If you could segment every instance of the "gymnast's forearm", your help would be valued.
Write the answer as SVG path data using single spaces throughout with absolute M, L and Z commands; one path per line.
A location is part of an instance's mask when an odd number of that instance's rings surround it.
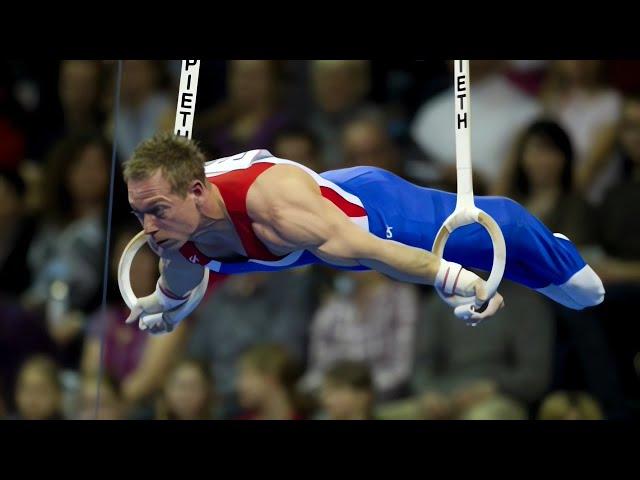
M 196 287 L 202 279 L 204 266 L 193 264 L 181 258 L 168 258 L 162 257 L 160 261 L 160 285 L 171 294 L 179 297 L 183 297 Z
M 359 259 L 359 263 L 363 265 L 381 272 L 388 276 L 400 281 L 430 285 L 434 285 L 440 265 L 441 259 L 432 253 L 426 250 L 402 244 L 392 240 L 384 240 L 380 239 L 375 250 L 370 252 L 364 257 Z

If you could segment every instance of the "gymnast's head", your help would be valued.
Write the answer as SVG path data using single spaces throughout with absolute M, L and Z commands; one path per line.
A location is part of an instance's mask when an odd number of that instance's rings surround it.
M 130 158 L 125 164 L 123 173 L 128 189 L 128 199 L 133 210 L 147 234 L 151 236 L 154 242 L 164 250 L 173 250 L 181 247 L 201 224 L 204 218 L 202 211 L 207 196 L 211 188 L 206 180 L 204 170 L 205 157 L 197 145 L 191 140 L 168 133 L 161 133 L 140 143 Z

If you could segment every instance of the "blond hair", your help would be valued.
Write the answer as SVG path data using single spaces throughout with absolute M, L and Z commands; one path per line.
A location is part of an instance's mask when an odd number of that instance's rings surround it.
M 203 153 L 195 142 L 184 137 L 175 135 L 171 133 L 159 133 L 140 143 L 129 160 L 125 163 L 123 175 L 126 182 L 148 179 L 160 169 L 164 177 L 171 186 L 172 192 L 185 197 L 192 181 L 198 180 L 206 184 L 204 169 L 205 157 Z

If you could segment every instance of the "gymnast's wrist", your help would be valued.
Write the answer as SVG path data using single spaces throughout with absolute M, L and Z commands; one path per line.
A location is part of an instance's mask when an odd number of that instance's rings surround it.
M 438 288 L 446 295 L 454 295 L 459 288 L 460 284 L 460 278 L 464 271 L 466 272 L 460 264 L 453 262 L 446 261 L 445 259 L 440 259 L 440 264 L 435 278 L 434 287 Z
M 171 310 L 181 305 L 186 302 L 189 297 L 190 291 L 185 294 L 181 296 L 177 295 L 165 286 L 161 284 L 163 283 L 159 279 L 156 286 L 156 293 L 162 306 L 164 310 Z

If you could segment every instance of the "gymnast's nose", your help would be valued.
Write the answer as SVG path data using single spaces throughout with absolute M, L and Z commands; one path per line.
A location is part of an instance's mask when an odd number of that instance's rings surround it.
M 159 230 L 154 220 L 152 215 L 146 214 L 145 213 L 143 220 L 143 228 L 145 233 L 149 235 L 153 235 L 155 233 Z

